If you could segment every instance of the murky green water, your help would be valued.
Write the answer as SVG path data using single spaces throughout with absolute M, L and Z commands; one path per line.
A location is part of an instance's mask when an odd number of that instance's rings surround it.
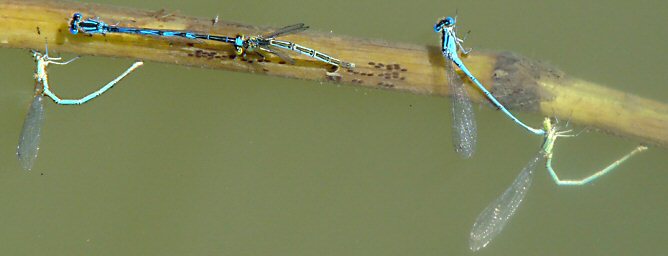
M 61 107 L 48 102 L 39 157 L 32 172 L 22 172 L 14 152 L 32 91 L 34 63 L 26 50 L 0 49 L 2 92 L 0 96 L 0 199 L 0 238 L 2 255 L 468 255 L 468 233 L 478 213 L 510 184 L 519 170 L 539 148 L 540 138 L 530 137 L 500 114 L 486 108 L 478 108 L 479 146 L 473 160 L 461 160 L 451 148 L 448 99 L 247 74 L 148 63 L 103 97 L 81 107 Z M 436 19 L 459 11 L 460 31 L 473 30 L 465 45 L 477 49 L 510 50 L 560 66 L 567 73 L 659 101 L 668 102 L 665 16 L 666 2 L 590 1 L 576 4 L 562 1 L 462 2 L 426 1 L 339 1 L 330 7 L 326 1 L 283 1 L 257 0 L 240 7 L 239 1 L 110 1 L 97 1 L 140 8 L 180 10 L 185 15 L 208 16 L 247 23 L 278 26 L 304 21 L 316 30 L 409 43 L 438 45 L 438 37 L 431 29 Z M 668 224 L 666 149 L 651 149 L 593 185 L 579 188 L 558 188 L 540 167 L 531 191 L 514 219 L 493 243 L 478 255 L 665 255 Z M 557 144 L 556 167 L 565 175 L 580 176 L 601 167 L 633 147 L 635 142 L 591 132 Z M 61 95 L 79 95 L 107 81 L 130 64 L 130 60 L 86 57 L 69 66 L 50 68 L 51 83 Z M 537 124 L 541 116 L 521 114 L 522 118 Z

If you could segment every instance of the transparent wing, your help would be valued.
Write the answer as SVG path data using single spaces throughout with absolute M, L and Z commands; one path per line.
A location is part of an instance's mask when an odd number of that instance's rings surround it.
M 37 94 L 34 98 L 31 104 L 25 119 L 23 125 L 17 149 L 17 156 L 23 169 L 26 170 L 31 170 L 34 163 L 37 157 L 39 146 L 41 129 L 44 117 L 43 99 L 41 94 Z
M 309 28 L 309 27 L 302 23 L 297 23 L 299 24 L 296 24 L 284 27 L 277 30 L 272 33 L 265 35 L 261 36 L 264 38 L 268 39 L 278 37 L 284 35 L 296 33 L 303 31 Z
M 485 247 L 502 231 L 504 227 L 509 221 L 516 211 L 526 195 L 531 185 L 533 173 L 537 163 L 545 156 L 541 150 L 522 170 L 511 185 L 504 193 L 487 206 L 478 216 L 474 224 L 470 235 L 469 246 L 472 251 L 476 251 Z
M 452 101 L 452 116 L 453 120 L 452 125 L 452 130 L 453 144 L 456 152 L 460 154 L 464 158 L 469 158 L 474 154 L 477 141 L 477 130 L 474 113 L 472 109 L 472 105 L 464 86 L 465 86 L 459 75 L 455 71 L 452 62 L 446 58 L 446 73 L 450 89 Z
M 267 45 L 267 47 L 262 47 L 261 49 L 265 51 L 269 52 L 276 55 L 283 60 L 292 65 L 296 64 L 295 63 L 295 60 L 287 55 L 286 53 L 273 47 Z

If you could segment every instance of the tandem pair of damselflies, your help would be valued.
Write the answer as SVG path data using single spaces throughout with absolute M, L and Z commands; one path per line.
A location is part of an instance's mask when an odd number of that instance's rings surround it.
M 526 195 L 532 183 L 534 171 L 538 163 L 545 158 L 545 165 L 550 175 L 556 184 L 562 186 L 575 186 L 586 185 L 608 173 L 634 155 L 647 149 L 647 147 L 641 145 L 603 169 L 585 178 L 574 180 L 564 180 L 559 178 L 552 165 L 554 145 L 558 137 L 574 137 L 566 131 L 559 131 L 548 117 L 544 120 L 542 129 L 532 128 L 518 119 L 497 100 L 475 77 L 466 67 L 458 54 L 469 54 L 468 50 L 463 49 L 461 44 L 464 40 L 457 37 L 455 28 L 456 18 L 446 17 L 438 22 L 434 27 L 435 32 L 441 32 L 441 49 L 446 61 L 446 73 L 452 97 L 453 130 L 453 138 L 455 150 L 465 158 L 471 157 L 475 151 L 476 137 L 476 126 L 470 101 L 462 81 L 454 69 L 454 65 L 477 86 L 492 103 L 513 121 L 532 134 L 543 136 L 543 143 L 540 150 L 521 171 L 509 188 L 483 210 L 476 219 L 470 234 L 469 246 L 472 251 L 476 251 L 488 245 L 504 228 L 516 211 Z
M 113 33 L 145 35 L 164 37 L 180 37 L 188 39 L 203 40 L 209 40 L 231 44 L 235 47 L 236 54 L 241 56 L 246 57 L 247 53 L 255 53 L 259 56 L 264 59 L 265 57 L 261 51 L 272 53 L 287 62 L 292 64 L 296 63 L 293 59 L 276 48 L 280 48 L 296 52 L 313 58 L 320 61 L 334 66 L 338 68 L 341 67 L 349 69 L 354 68 L 355 64 L 339 60 L 331 56 L 310 48 L 292 42 L 275 39 L 278 37 L 303 31 L 309 28 L 302 23 L 286 26 L 266 35 L 250 36 L 241 35 L 231 36 L 224 36 L 198 33 L 194 32 L 170 30 L 162 30 L 147 28 L 141 28 L 123 27 L 115 25 L 110 25 L 98 19 L 88 18 L 84 19 L 80 13 L 75 13 L 69 23 L 70 31 L 73 35 L 81 32 L 87 34 L 104 34 Z

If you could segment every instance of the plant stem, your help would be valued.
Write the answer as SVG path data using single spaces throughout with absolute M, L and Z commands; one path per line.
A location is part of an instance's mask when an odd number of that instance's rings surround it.
M 395 43 L 334 35 L 335 34 L 309 31 L 284 37 L 285 39 L 318 50 L 342 60 L 357 64 L 353 70 L 340 70 L 334 75 L 328 73 L 333 67 L 303 55 L 293 54 L 296 65 L 287 64 L 269 53 L 265 62 L 252 57 L 244 60 L 235 56 L 232 45 L 202 40 L 195 41 L 186 39 L 114 34 L 88 36 L 84 35 L 71 35 L 68 30 L 68 20 L 74 12 L 80 12 L 86 17 L 99 17 L 111 24 L 118 22 L 121 26 L 194 31 L 219 35 L 234 36 L 238 34 L 254 35 L 273 30 L 223 21 L 213 24 L 211 18 L 193 18 L 162 11 L 148 11 L 102 5 L 66 1 L 38 0 L 0 0 L 0 43 L 1 47 L 43 49 L 46 37 L 50 49 L 82 55 L 114 56 L 205 68 L 257 73 L 294 78 L 404 91 L 421 94 L 444 96 L 449 92 L 444 70 L 444 62 L 435 34 L 433 42 L 426 46 Z M 668 147 L 668 105 L 605 87 L 580 79 L 568 77 L 561 72 L 544 64 L 508 53 L 477 52 L 463 59 L 473 74 L 507 107 L 515 111 L 537 112 L 542 115 L 553 116 L 581 125 L 660 147 Z M 474 101 L 482 102 L 482 94 L 469 85 L 468 91 Z

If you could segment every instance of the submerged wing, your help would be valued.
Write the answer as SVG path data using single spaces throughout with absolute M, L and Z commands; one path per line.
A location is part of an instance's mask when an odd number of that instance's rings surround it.
M 296 24 L 284 27 L 277 30 L 272 33 L 265 35 L 261 36 L 264 38 L 268 39 L 278 37 L 284 35 L 301 32 L 309 28 L 309 27 L 302 23 L 297 23 L 299 24 Z
M 533 171 L 540 160 L 544 158 L 544 154 L 541 150 L 523 169 L 513 182 L 510 187 L 505 190 L 504 193 L 487 206 L 478 216 L 474 224 L 470 235 L 469 246 L 472 251 L 476 251 L 485 247 L 502 231 L 504 227 L 509 221 L 516 211 L 526 195 L 531 185 L 532 181 Z
M 446 74 L 450 89 L 452 101 L 452 119 L 453 117 L 452 129 L 453 145 L 456 152 L 460 154 L 463 158 L 469 158 L 474 154 L 477 141 L 477 130 L 474 113 L 472 109 L 472 105 L 469 98 L 463 82 L 459 76 L 455 71 L 452 62 L 446 58 Z
M 41 129 L 44 117 L 43 98 L 41 94 L 39 94 L 34 97 L 24 121 L 17 149 L 17 156 L 24 170 L 31 170 L 38 154 Z

